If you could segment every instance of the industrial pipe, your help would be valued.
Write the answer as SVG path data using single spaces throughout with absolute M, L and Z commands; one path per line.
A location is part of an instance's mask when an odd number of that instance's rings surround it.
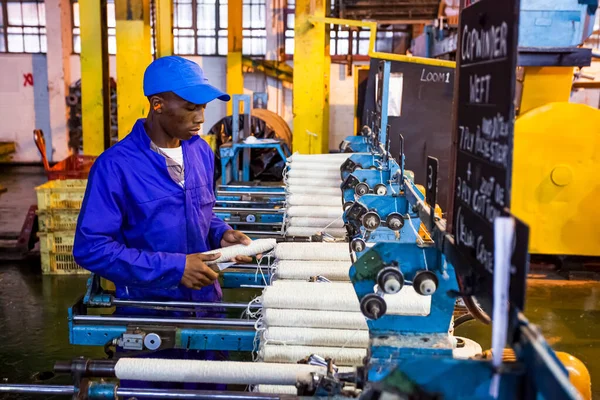
M 36 385 L 14 384 L 0 384 L 0 393 L 8 393 L 29 394 L 52 395 L 69 395 L 71 396 L 77 392 L 74 386 L 58 385 Z
M 152 399 L 182 399 L 205 400 L 267 400 L 295 398 L 295 396 L 241 392 L 209 391 L 201 391 L 170 389 L 167 391 L 163 389 L 136 389 L 120 388 L 110 383 L 110 390 L 101 392 L 94 390 L 96 385 L 92 384 L 89 392 L 86 397 L 92 400 L 99 397 L 94 396 L 94 394 L 102 395 L 102 398 L 106 398 L 105 394 L 109 392 L 116 393 L 116 397 L 123 398 L 140 397 Z M 72 396 L 78 393 L 78 389 L 73 386 L 59 385 L 35 385 L 13 384 L 0 384 L 0 393 L 27 394 L 50 396 Z
M 140 306 L 175 307 L 188 307 L 192 308 L 196 307 L 209 308 L 233 308 L 246 309 L 249 304 L 241 303 L 229 303 L 223 302 L 219 303 L 199 302 L 190 302 L 168 301 L 142 301 L 132 300 L 114 299 L 111 303 L 117 306 L 132 306 L 130 307 Z M 260 308 L 263 306 L 254 303 L 250 305 L 250 308 Z M 235 268 L 250 268 L 245 265 L 240 266 L 236 264 Z M 257 269 L 256 264 L 252 268 Z
M 248 327 L 254 327 L 256 321 L 250 320 L 218 319 L 196 319 L 174 318 L 159 318 L 137 317 L 119 317 L 111 316 L 109 317 L 93 315 L 78 315 L 73 317 L 73 322 L 82 322 L 87 323 L 92 322 L 104 324 L 105 323 L 147 324 L 175 324 L 221 326 Z

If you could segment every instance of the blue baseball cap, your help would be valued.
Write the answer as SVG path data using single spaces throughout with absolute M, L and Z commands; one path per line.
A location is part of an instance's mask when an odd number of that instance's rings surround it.
M 145 70 L 143 83 L 145 96 L 150 96 L 161 93 L 168 92 L 173 92 L 185 100 L 195 104 L 206 104 L 213 100 L 218 99 L 224 101 L 230 101 L 230 96 L 208 83 L 203 71 L 197 63 L 178 56 L 166 56 L 154 60 Z

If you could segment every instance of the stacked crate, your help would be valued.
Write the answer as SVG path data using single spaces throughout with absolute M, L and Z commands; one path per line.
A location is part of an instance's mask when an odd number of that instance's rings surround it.
M 36 188 L 38 204 L 39 235 L 42 270 L 44 274 L 83 274 L 90 273 L 75 263 L 73 255 L 73 246 L 77 220 L 81 207 L 87 183 L 87 179 L 70 179 L 66 180 L 52 180 Z

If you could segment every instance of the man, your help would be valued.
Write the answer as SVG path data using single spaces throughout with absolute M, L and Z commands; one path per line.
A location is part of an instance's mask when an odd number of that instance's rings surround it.
M 223 295 L 217 280 L 219 274 L 205 264 L 220 255 L 201 255 L 204 251 L 239 244 L 250 244 L 250 239 L 242 233 L 234 230 L 214 215 L 213 208 L 215 201 L 213 189 L 214 155 L 207 143 L 199 137 L 206 104 L 213 100 L 229 101 L 231 97 L 209 84 L 201 68 L 195 63 L 180 57 L 172 56 L 157 59 L 147 69 L 144 76 L 144 92 L 150 103 L 150 111 L 146 119 L 138 119 L 128 136 L 102 154 L 96 161 L 90 173 L 86 192 L 78 222 L 73 251 L 76 263 L 116 284 L 116 297 L 122 299 L 169 301 L 218 302 Z M 118 313 L 190 316 L 206 316 L 206 312 L 178 313 L 136 308 L 118 309 Z M 186 352 L 170 352 L 166 357 L 197 358 Z M 244 257 L 236 261 L 248 261 Z

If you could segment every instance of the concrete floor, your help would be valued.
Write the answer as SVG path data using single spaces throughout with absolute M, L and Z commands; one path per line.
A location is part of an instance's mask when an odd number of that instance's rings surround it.
M 21 231 L 29 206 L 37 203 L 36 193 L 34 188 L 46 182 L 47 180 L 42 166 L 25 166 L 13 167 L 5 165 L 0 165 L 0 186 L 4 186 L 7 189 L 5 193 L 0 194 L 0 238 L 6 239 L 17 237 Z
M 0 381 L 16 383 L 38 383 L 68 384 L 62 381 L 39 382 L 37 372 L 50 370 L 54 361 L 70 359 L 78 355 L 93 357 L 102 357 L 102 349 L 70 346 L 68 340 L 67 310 L 85 291 L 85 276 L 42 276 L 40 272 L 39 259 L 18 263 L 13 261 L 0 265 Z M 555 350 L 568 352 L 584 361 L 592 376 L 594 397 L 600 398 L 600 282 L 590 281 L 567 281 L 551 279 L 529 279 L 528 284 L 528 295 L 525 315 L 534 323 L 539 325 L 547 340 Z M 13 168 L 0 166 L 0 185 L 4 185 L 9 191 L 0 195 L 0 239 L 18 235 L 29 206 L 36 203 L 34 187 L 46 182 L 42 167 L 23 167 Z M 476 322 L 469 322 L 458 328 L 456 334 L 478 341 L 484 349 L 491 346 L 491 329 Z M 231 302 L 245 300 L 230 298 Z

